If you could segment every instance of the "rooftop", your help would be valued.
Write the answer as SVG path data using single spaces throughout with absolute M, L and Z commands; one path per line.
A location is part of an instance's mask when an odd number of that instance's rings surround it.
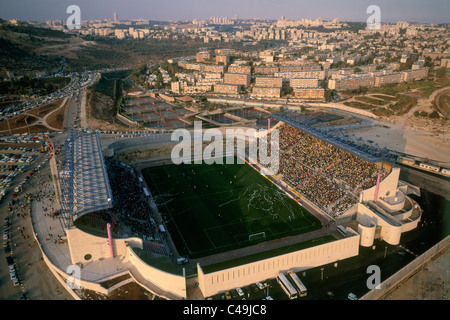
M 62 199 L 61 198 L 62 214 L 65 219 L 68 226 L 73 221 L 85 214 L 101 210 L 112 208 L 112 194 L 103 159 L 100 141 L 98 133 L 84 133 L 71 131 L 66 138 L 64 152 L 64 160 L 63 169 L 60 174 Z

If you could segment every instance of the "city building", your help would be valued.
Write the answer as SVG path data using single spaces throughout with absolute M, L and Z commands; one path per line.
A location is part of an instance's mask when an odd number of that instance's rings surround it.
M 273 66 L 256 66 L 254 72 L 256 74 L 269 75 L 273 75 L 280 70 L 278 69 L 280 68 Z
M 295 88 L 293 89 L 293 93 L 296 98 L 307 99 L 324 99 L 324 95 L 326 89 L 314 87 L 316 88 Z
M 361 87 L 373 87 L 375 84 L 375 78 L 371 76 L 366 76 L 364 77 L 350 77 L 338 79 L 330 79 L 328 82 L 328 88 L 331 90 L 336 90 L 338 91 L 358 89 Z
M 225 73 L 224 76 L 224 83 L 234 84 L 238 84 L 243 85 L 247 87 L 250 86 L 251 78 L 250 74 L 238 73 Z
M 229 64 L 230 60 L 230 57 L 227 55 L 222 55 L 218 54 L 220 55 L 216 55 L 216 64 L 223 63 L 225 65 Z
M 281 88 L 283 83 L 283 79 L 279 77 L 263 77 L 257 76 L 255 79 L 255 86 L 260 87 L 279 87 Z
M 253 96 L 257 97 L 272 98 L 280 98 L 281 94 L 281 86 L 279 87 L 268 87 L 260 86 L 256 86 L 254 87 L 253 88 L 253 93 L 252 91 Z
M 319 80 L 314 78 L 305 78 L 301 79 L 290 79 L 290 86 L 293 88 L 314 88 L 319 86 Z
M 200 63 L 206 61 L 204 60 L 209 60 L 211 57 L 209 52 L 205 51 L 201 51 L 196 54 L 196 62 Z
M 228 67 L 228 72 L 231 73 L 238 73 L 247 74 L 251 74 L 251 67 L 249 66 L 232 65 Z
M 284 72 L 277 72 L 273 75 L 276 77 L 280 77 L 284 79 L 283 80 L 287 81 L 294 78 L 316 78 L 322 80 L 326 78 L 326 71 L 324 70 L 313 70 L 309 71 L 304 71 Z
M 214 91 L 215 93 L 232 94 L 240 94 L 241 92 L 241 85 L 236 84 L 222 83 L 218 83 L 214 85 Z

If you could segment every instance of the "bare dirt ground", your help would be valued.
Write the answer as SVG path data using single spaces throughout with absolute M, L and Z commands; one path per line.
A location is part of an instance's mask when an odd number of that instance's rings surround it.
M 123 152 L 117 155 L 117 159 L 122 162 L 129 164 L 133 162 L 156 158 L 161 158 L 170 157 L 173 148 L 175 144 L 170 144 L 172 145 L 167 145 L 151 147 L 148 147 L 126 151 Z
M 450 249 L 448 249 L 433 260 L 428 263 L 416 273 L 384 297 L 384 300 L 448 300 L 450 297 L 450 290 L 448 270 L 450 269 Z
M 450 129 L 450 121 L 444 118 L 441 114 L 439 119 L 416 117 L 414 111 L 426 111 L 428 114 L 435 110 L 434 106 L 436 97 L 441 93 L 449 90 L 448 86 L 435 91 L 427 97 L 419 99 L 417 105 L 410 109 L 408 113 L 402 116 L 391 117 L 388 119 L 381 119 L 380 123 L 385 124 L 388 128 L 382 126 L 356 131 L 354 133 L 366 140 L 369 139 L 377 143 L 382 147 L 428 159 L 450 165 Z
M 68 99 L 62 99 L 28 111 L 11 119 L 8 121 L 4 121 L 0 123 L 0 134 L 19 133 L 33 133 L 51 131 L 57 131 L 63 129 L 64 117 L 65 111 L 67 107 L 67 103 Z
M 86 107 L 88 126 L 93 130 L 101 129 L 102 130 L 111 130 L 126 131 L 131 130 L 129 127 L 124 125 L 118 120 L 114 116 L 114 109 L 113 100 L 109 97 L 101 93 L 94 93 L 90 90 L 87 94 L 87 102 Z

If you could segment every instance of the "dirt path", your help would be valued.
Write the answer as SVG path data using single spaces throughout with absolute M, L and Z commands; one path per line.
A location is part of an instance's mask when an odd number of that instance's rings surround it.
M 450 87 L 445 87 L 435 91 L 427 98 L 419 99 L 416 106 L 412 108 L 411 109 L 407 114 L 402 117 L 400 121 L 393 125 L 394 126 L 400 129 L 405 129 L 404 126 L 406 120 L 413 116 L 415 111 L 432 107 L 432 104 L 438 94 L 450 90 Z
M 21 115 L 25 115 L 37 119 L 36 121 L 31 124 L 23 126 L 11 128 L 13 130 L 18 130 L 30 128 L 34 126 L 40 125 L 45 127 L 50 130 L 54 131 L 58 131 L 62 130 L 60 128 L 56 128 L 48 124 L 47 119 L 55 113 L 59 111 L 67 105 L 68 97 L 66 97 L 61 103 L 59 107 L 46 114 L 43 118 L 37 115 L 31 113 L 25 112 Z M 0 131 L 0 133 L 8 133 L 11 131 L 8 129 L 6 130 Z
M 441 92 L 437 95 L 435 100 L 435 104 L 439 112 L 443 114 L 446 118 L 446 119 L 450 119 L 450 106 L 447 102 L 447 104 L 443 104 L 446 102 L 444 100 L 445 96 L 450 96 L 450 88 L 449 90 Z

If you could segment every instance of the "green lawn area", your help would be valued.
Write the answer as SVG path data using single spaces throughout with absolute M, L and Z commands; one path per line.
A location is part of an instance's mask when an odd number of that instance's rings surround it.
M 362 96 L 356 96 L 355 99 L 362 102 L 367 103 L 374 105 L 379 105 L 377 106 L 385 105 L 387 102 L 383 100 L 380 100 L 368 97 Z
M 348 102 L 343 102 L 343 104 L 348 106 L 360 109 L 369 110 L 370 110 L 376 107 L 369 105 L 362 102 L 352 101 Z
M 303 233 L 321 228 L 320 221 L 247 164 L 238 164 L 235 158 L 233 164 L 187 164 L 153 167 L 144 169 L 142 173 L 161 214 L 165 216 L 166 224 L 180 254 L 193 258 L 197 258 L 255 244 L 255 243 Z M 249 241 L 249 235 L 262 233 L 266 235 Z

